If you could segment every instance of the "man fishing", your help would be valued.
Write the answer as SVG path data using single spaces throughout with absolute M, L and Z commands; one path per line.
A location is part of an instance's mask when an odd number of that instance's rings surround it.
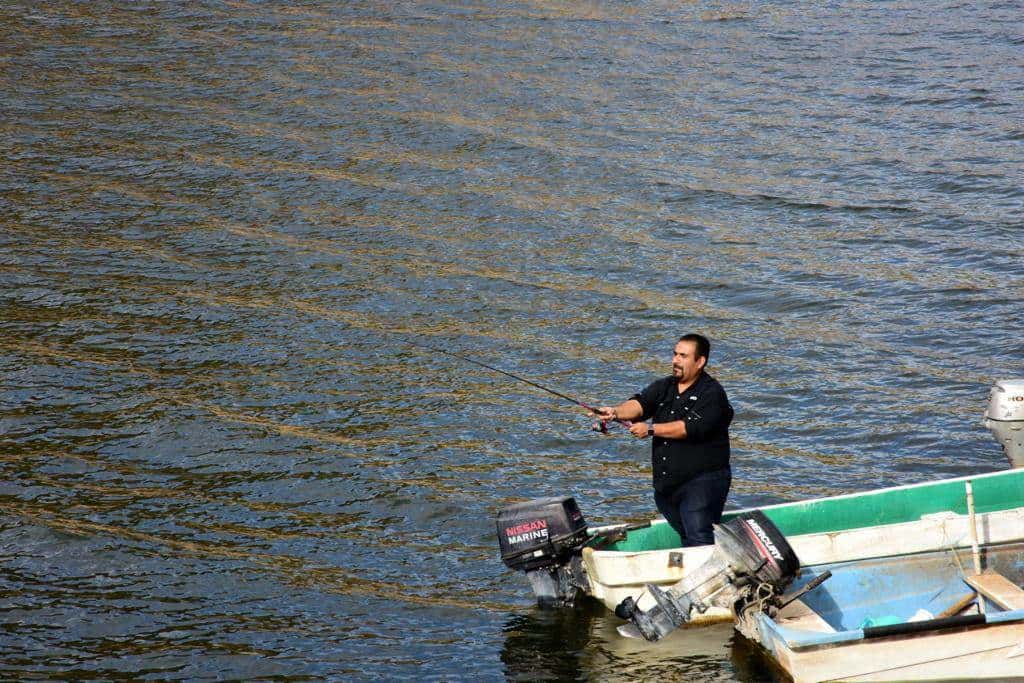
M 709 545 L 714 542 L 712 525 L 720 521 L 731 482 L 729 429 L 734 413 L 723 386 L 704 371 L 710 352 L 709 340 L 700 334 L 686 334 L 674 345 L 672 375 L 656 381 L 618 406 L 597 408 L 593 413 L 602 421 L 632 422 L 630 432 L 639 439 L 652 437 L 652 460 L 654 496 L 657 507 L 668 522 L 681 536 L 683 546 Z

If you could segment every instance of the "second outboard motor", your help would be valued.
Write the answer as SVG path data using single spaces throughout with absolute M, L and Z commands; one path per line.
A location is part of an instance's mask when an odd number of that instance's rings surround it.
M 715 549 L 707 561 L 675 585 L 663 590 L 650 583 L 646 588 L 657 604 L 645 611 L 638 608 L 633 598 L 626 598 L 616 609 L 616 614 L 633 622 L 618 628 L 621 635 L 642 638 L 655 642 L 690 620 L 694 610 L 703 614 L 711 605 L 738 610 L 743 606 L 760 601 L 766 606 L 779 596 L 797 575 L 800 563 L 792 548 L 777 528 L 762 512 L 756 510 L 714 527 Z
M 1024 468 L 1024 380 L 1005 380 L 997 382 L 991 389 L 988 408 L 986 412 L 984 424 L 1002 446 L 1012 468 Z
M 525 572 L 540 604 L 567 604 L 573 601 L 579 589 L 585 586 L 585 577 L 579 553 L 589 539 L 587 525 L 573 497 L 552 497 L 532 500 L 508 507 L 500 511 L 497 518 L 497 530 L 502 560 L 508 567 Z

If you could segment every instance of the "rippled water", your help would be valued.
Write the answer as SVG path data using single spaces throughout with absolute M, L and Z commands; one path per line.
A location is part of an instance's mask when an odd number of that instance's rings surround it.
M 492 517 L 502 505 L 534 496 L 573 493 L 593 523 L 651 516 L 646 444 L 589 433 L 589 420 L 569 404 L 471 365 L 406 344 L 408 338 L 446 347 L 597 403 L 617 401 L 667 370 L 672 342 L 683 331 L 702 331 L 713 339 L 711 366 L 735 403 L 733 508 L 1000 469 L 1005 459 L 979 422 L 991 381 L 1024 374 L 1020 297 L 1024 289 L 1024 38 L 1021 3 L 490 2 L 56 2 L 0 2 L 0 597 L 0 673 L 4 678 L 597 679 L 759 680 L 773 675 L 756 653 L 725 628 L 685 632 L 656 647 L 620 641 L 610 615 L 590 604 L 555 614 L 534 608 L 527 584 L 498 562 Z

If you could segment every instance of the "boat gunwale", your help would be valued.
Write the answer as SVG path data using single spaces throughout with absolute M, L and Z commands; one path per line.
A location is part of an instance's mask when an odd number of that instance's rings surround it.
M 872 489 L 797 501 L 792 501 L 762 506 L 745 508 L 725 511 L 722 515 L 732 515 L 741 514 L 755 510 L 768 510 L 794 506 L 808 505 L 825 501 L 835 501 L 867 496 L 878 495 L 901 490 L 905 490 L 957 483 L 1008 475 L 1016 473 L 1024 477 L 1024 470 L 1018 469 L 1006 469 L 981 474 L 906 484 L 878 489 Z
M 991 472 L 908 484 L 803 500 L 786 502 L 757 507 L 749 507 L 726 511 L 723 515 L 724 520 L 756 510 L 768 513 L 775 511 L 792 511 L 796 513 L 820 505 L 830 506 L 852 500 L 867 500 L 905 491 L 926 490 L 930 488 L 946 488 L 961 483 L 1003 478 L 1013 479 L 1019 477 L 1024 479 L 1024 469 L 1007 469 Z M 678 546 L 635 548 L 618 548 L 626 541 L 618 541 L 613 546 L 594 551 L 602 555 L 631 554 L 685 549 Z M 814 531 L 798 532 L 794 535 L 809 535 L 817 533 L 829 533 L 917 521 L 916 519 L 905 519 L 897 521 L 884 522 L 831 529 L 821 529 Z M 994 507 L 985 512 L 1001 511 L 1020 507 L 1024 502 L 1024 497 L 1018 504 Z M 946 513 L 961 514 L 948 508 L 922 513 L 920 519 L 928 515 Z M 649 528 L 666 524 L 665 519 L 652 519 Z

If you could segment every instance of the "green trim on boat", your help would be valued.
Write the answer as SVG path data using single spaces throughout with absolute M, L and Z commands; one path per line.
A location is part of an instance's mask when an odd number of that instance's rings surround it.
M 1024 468 L 973 476 L 904 486 L 819 499 L 768 506 L 761 509 L 785 535 L 810 534 L 916 521 L 925 515 L 948 511 L 958 514 L 967 514 L 964 482 L 972 481 L 976 513 L 984 513 L 1024 506 Z M 668 524 L 658 523 L 648 528 L 631 531 L 625 539 L 609 546 L 608 550 L 627 552 L 674 549 L 679 547 L 680 537 Z M 722 517 L 727 520 L 742 511 L 730 511 Z

